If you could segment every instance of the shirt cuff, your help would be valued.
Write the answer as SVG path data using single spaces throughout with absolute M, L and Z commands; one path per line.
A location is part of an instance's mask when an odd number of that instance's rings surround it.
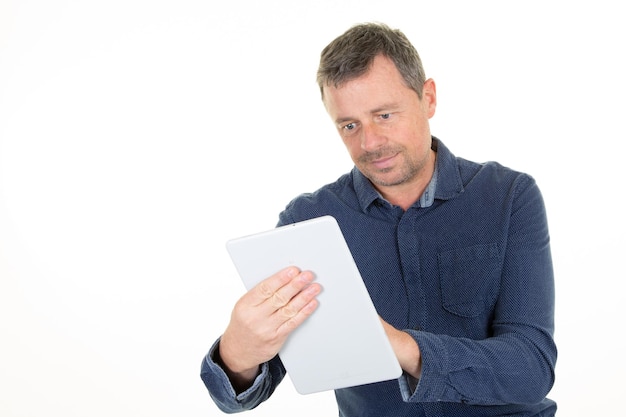
M 218 354 L 220 338 L 213 345 L 206 356 L 202 364 L 201 375 L 204 382 L 211 395 L 222 410 L 227 410 L 230 412 L 242 411 L 250 407 L 250 403 L 254 403 L 258 396 L 259 391 L 267 378 L 269 374 L 269 364 L 265 363 L 261 365 L 261 370 L 250 387 L 241 393 L 237 394 L 232 384 L 224 370 L 215 359 Z
M 413 337 L 419 346 L 422 362 L 422 370 L 419 380 L 405 373 L 399 380 L 402 397 L 405 402 L 435 402 L 444 400 L 448 387 L 446 382 L 448 365 L 445 346 L 439 338 L 435 335 L 424 332 L 411 330 L 404 330 Z

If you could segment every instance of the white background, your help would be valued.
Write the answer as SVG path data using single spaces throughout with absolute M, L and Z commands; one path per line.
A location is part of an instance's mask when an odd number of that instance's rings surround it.
M 623 20 L 614 2 L 602 1 L 340 1 L 272 1 L 130 0 L 88 1 L 0 0 L 0 416 L 219 416 L 199 377 L 200 361 L 226 324 L 233 304 L 244 291 L 224 248 L 226 239 L 273 227 L 279 211 L 298 193 L 314 190 L 349 170 L 352 165 L 322 106 L 314 79 L 320 50 L 355 22 L 382 21 L 403 30 L 421 53 L 428 76 L 437 81 L 439 106 L 431 128 L 456 154 L 477 161 L 494 160 L 534 175 L 543 191 L 549 215 L 557 286 L 557 340 L 560 350 L 556 385 L 550 396 L 559 402 L 561 416 L 617 415 L 623 412 L 624 379 L 623 294 L 624 267 L 623 163 L 625 77 Z M 300 415 L 305 416 L 337 415 L 332 392 L 300 397 L 286 380 L 271 399 L 248 416 Z

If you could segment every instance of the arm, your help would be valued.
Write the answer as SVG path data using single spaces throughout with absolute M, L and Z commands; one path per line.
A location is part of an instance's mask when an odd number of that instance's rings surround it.
M 446 401 L 480 405 L 516 404 L 530 404 L 542 401 L 553 385 L 556 349 L 553 339 L 554 299 L 554 286 L 547 223 L 542 198 L 534 182 L 524 176 L 516 186 L 503 253 L 497 301 L 491 311 L 488 336 L 480 339 L 465 337 L 461 334 L 449 335 L 413 330 L 400 331 L 392 328 L 387 331 L 396 352 L 411 352 L 414 363 L 400 361 L 406 373 L 420 377 L 415 390 L 411 389 L 410 380 L 401 381 L 405 401 L 426 402 Z M 478 280 L 482 277 L 465 276 L 466 280 Z M 410 337 L 399 337 L 397 333 L 404 333 Z M 411 369 L 420 371 L 417 375 Z

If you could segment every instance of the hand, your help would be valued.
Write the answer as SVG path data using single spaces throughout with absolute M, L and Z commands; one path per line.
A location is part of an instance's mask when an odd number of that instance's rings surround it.
M 409 334 L 394 327 L 381 318 L 380 319 L 381 322 L 398 360 L 403 370 L 414 377 L 419 379 L 421 372 L 421 368 L 422 362 L 419 347 L 414 339 Z
M 223 365 L 235 388 L 246 388 L 251 384 L 258 373 L 260 364 L 269 361 L 278 353 L 289 335 L 313 313 L 318 304 L 316 297 L 321 292 L 321 285 L 312 282 L 315 276 L 309 271 L 301 271 L 295 267 L 288 267 L 263 281 L 246 293 L 236 304 L 231 315 L 231 320 L 220 340 L 219 353 Z

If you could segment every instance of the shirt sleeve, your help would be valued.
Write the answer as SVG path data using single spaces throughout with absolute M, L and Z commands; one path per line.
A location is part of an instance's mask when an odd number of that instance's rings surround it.
M 224 370 L 220 366 L 215 359 L 218 352 L 218 348 L 220 339 L 218 339 L 211 348 L 203 360 L 201 367 L 201 378 L 215 403 L 224 413 L 234 413 L 253 409 L 261 403 L 269 398 L 284 377 L 286 372 L 278 356 L 266 363 L 262 364 L 260 373 L 255 380 L 251 387 L 241 393 L 237 394 Z
M 414 330 L 406 330 L 416 341 L 422 354 L 422 373 L 416 387 L 406 378 L 400 378 L 400 388 L 405 401 L 416 402 L 457 402 L 476 405 L 525 404 L 537 403 L 543 400 L 553 385 L 557 351 L 553 340 L 554 320 L 554 283 L 547 222 L 543 200 L 538 188 L 532 178 L 524 176 L 516 186 L 502 269 L 500 288 L 490 329 L 490 337 L 480 340 L 437 334 Z

